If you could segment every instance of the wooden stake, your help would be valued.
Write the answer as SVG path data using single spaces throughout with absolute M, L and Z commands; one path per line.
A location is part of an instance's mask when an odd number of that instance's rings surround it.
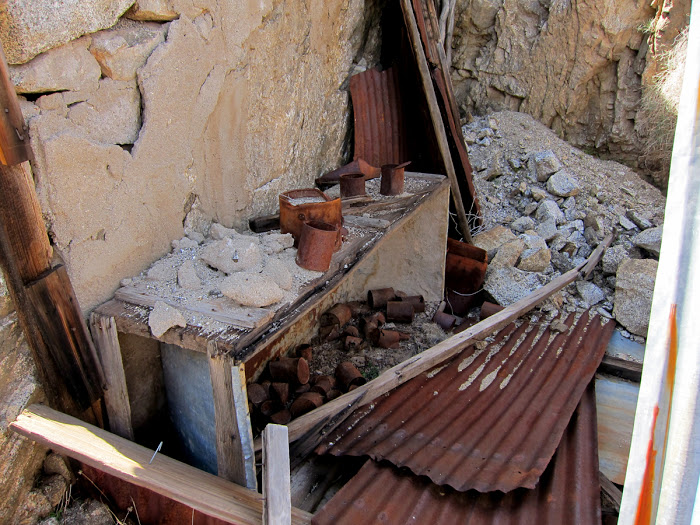
M 116 325 L 114 318 L 93 312 L 90 319 L 90 326 L 95 345 L 105 376 L 105 391 L 104 396 L 109 422 L 109 427 L 112 432 L 127 439 L 134 440 L 134 432 L 132 424 L 131 409 L 121 352 Z
M 263 492 L 264 502 L 263 525 L 288 525 L 291 521 L 291 500 L 289 451 L 287 426 L 268 424 L 263 431 L 262 438 L 263 448 L 262 452 L 263 464 Z

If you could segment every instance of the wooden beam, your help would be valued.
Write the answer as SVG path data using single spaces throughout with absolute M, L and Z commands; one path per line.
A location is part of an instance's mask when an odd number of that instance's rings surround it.
M 600 471 L 599 476 L 600 480 L 601 490 L 609 500 L 612 504 L 615 511 L 619 513 L 620 509 L 622 495 L 622 491 L 604 474 Z
M 232 366 L 232 371 L 231 376 L 232 380 L 233 400 L 241 443 L 241 447 L 245 459 L 246 477 L 246 486 L 251 489 L 257 490 L 257 474 L 255 460 L 255 454 L 253 434 L 246 387 L 247 381 L 245 370 L 245 366 L 242 362 Z
M 412 6 L 410 0 L 401 0 L 401 5 L 410 41 L 414 51 L 430 115 L 435 131 L 439 149 L 446 169 L 451 188 L 452 198 L 457 214 L 457 220 L 462 234 L 466 242 L 473 244 L 460 189 L 451 155 L 444 125 L 438 104 L 426 58 L 422 45 L 421 40 Z
M 287 427 L 282 425 L 268 424 L 264 429 L 262 435 L 263 451 L 263 494 L 264 500 L 263 525 L 285 525 L 291 522 L 291 507 L 290 465 Z
M 635 362 L 608 355 L 606 354 L 597 370 L 600 372 L 605 373 L 638 383 L 641 382 L 641 378 L 643 366 L 642 363 Z
M 149 463 L 154 451 L 44 406 L 32 404 L 10 426 L 14 431 L 69 457 L 135 485 L 146 488 L 188 506 L 201 513 L 240 525 L 258 525 L 262 522 L 263 495 L 170 458 L 160 453 Z M 311 514 L 292 507 L 291 524 L 309 524 L 311 519 Z
M 9 77 L 9 70 L 1 44 L 0 47 L 0 162 L 5 165 L 17 165 L 30 159 L 29 136 L 28 131 L 20 108 L 18 99 L 15 93 L 15 88 Z
M 216 342 L 211 341 L 207 346 L 212 391 L 214 402 L 215 416 L 216 448 L 218 475 L 243 486 L 255 489 L 255 482 L 253 478 L 253 487 L 249 487 L 246 473 L 246 455 L 241 437 L 240 426 L 234 401 L 235 397 L 232 374 L 238 375 L 238 367 L 232 367 L 230 358 L 218 351 Z M 247 422 L 241 422 L 244 426 Z
M 334 429 L 351 411 L 370 402 L 416 376 L 427 371 L 459 353 L 473 343 L 484 338 L 507 325 L 580 277 L 582 269 L 599 261 L 605 248 L 612 240 L 611 234 L 594 251 L 588 260 L 525 297 L 484 320 L 386 371 L 370 382 L 327 403 L 307 414 L 288 423 L 290 442 L 299 441 L 292 449 L 292 459 L 293 463 L 313 450 L 326 434 Z M 256 442 L 256 450 L 261 445 Z
M 131 409 L 121 350 L 119 342 L 115 319 L 110 316 L 106 316 L 93 312 L 90 318 L 90 328 L 105 378 L 105 386 L 104 397 L 109 423 L 109 428 L 113 433 L 130 440 L 134 441 L 134 432 L 132 424 Z

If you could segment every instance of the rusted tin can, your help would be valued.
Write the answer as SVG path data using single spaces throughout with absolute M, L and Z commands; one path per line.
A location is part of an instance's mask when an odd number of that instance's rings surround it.
M 398 195 L 404 192 L 404 168 L 407 163 L 402 164 L 386 164 L 381 166 L 380 194 L 384 195 Z
M 339 234 L 339 226 L 321 221 L 316 220 L 312 220 L 304 223 L 297 253 L 296 262 L 300 267 L 310 270 L 324 272 L 329 269 L 331 260 Z
M 413 321 L 414 311 L 413 303 L 399 301 L 389 301 L 386 306 L 387 312 L 386 318 L 388 322 L 410 323 Z
M 304 222 L 311 220 L 317 220 L 341 227 L 342 223 L 342 206 L 340 198 L 331 199 L 320 190 L 314 188 L 300 189 L 284 192 L 279 195 L 280 217 L 280 233 L 291 233 L 295 240 L 295 245 L 298 245 L 301 235 Z
M 493 303 L 485 301 L 481 307 L 480 313 L 480 317 L 482 320 L 487 318 L 503 310 L 504 308 L 503 306 Z
M 339 364 L 335 371 L 335 376 L 342 387 L 347 390 L 353 385 L 360 386 L 366 383 L 366 380 L 355 366 L 351 362 L 347 361 Z
M 457 320 L 455 316 L 446 313 L 438 310 L 434 315 L 432 320 L 437 324 L 445 331 L 451 330 L 454 326 Z
M 425 311 L 425 303 L 423 295 L 417 295 L 415 296 L 406 296 L 400 298 L 401 302 L 408 303 L 412 305 L 415 313 L 420 313 Z
M 386 306 L 387 302 L 395 300 L 396 296 L 395 292 L 393 288 L 381 288 L 381 289 L 368 290 L 368 303 L 371 308 L 381 308 Z
M 341 198 L 345 198 L 366 195 L 365 184 L 365 175 L 361 173 L 357 172 L 355 173 L 347 173 L 340 176 L 340 192 Z
M 406 334 L 393 330 L 380 330 L 380 334 L 377 345 L 381 347 L 389 349 L 394 348 L 398 348 L 400 341 L 409 339 L 411 337 Z

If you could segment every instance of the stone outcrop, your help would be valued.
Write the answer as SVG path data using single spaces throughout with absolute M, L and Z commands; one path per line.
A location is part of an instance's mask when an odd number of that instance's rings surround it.
M 639 159 L 641 150 L 637 117 L 642 89 L 652 83 L 658 52 L 640 28 L 655 18 L 656 10 L 647 2 L 622 2 L 587 0 L 572 3 L 563 0 L 532 2 L 513 0 L 469 0 L 457 3 L 455 37 L 453 44 L 453 80 L 457 97 L 465 111 L 483 115 L 491 111 L 514 110 L 528 113 L 577 147 L 594 149 L 634 166 Z M 661 2 L 657 4 L 679 4 L 670 11 L 673 19 L 668 37 L 660 37 L 667 46 L 678 33 L 678 27 L 687 24 L 690 1 L 683 0 L 678 2 Z

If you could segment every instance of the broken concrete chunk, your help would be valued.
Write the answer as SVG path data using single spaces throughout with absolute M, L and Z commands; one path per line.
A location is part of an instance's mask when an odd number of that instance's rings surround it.
M 159 260 L 152 265 L 147 272 L 147 278 L 151 280 L 167 281 L 175 279 L 178 270 L 167 260 Z
M 604 300 L 605 298 L 605 293 L 600 288 L 590 281 L 577 281 L 576 284 L 577 291 L 583 300 L 588 306 L 592 306 Z
M 248 270 L 256 266 L 261 263 L 262 257 L 261 252 L 256 239 L 240 235 L 234 239 L 228 238 L 214 242 L 204 247 L 200 255 L 200 259 L 210 266 L 227 274 Z
M 282 260 L 276 259 L 271 259 L 266 264 L 263 270 L 263 275 L 264 275 L 272 279 L 278 286 L 284 290 L 290 290 L 293 283 L 293 277 L 287 266 Z
M 524 216 L 517 219 L 510 224 L 510 228 L 515 231 L 521 233 L 535 228 L 535 223 L 533 219 L 527 216 Z
M 657 261 L 650 259 L 627 259 L 620 264 L 616 276 L 614 307 L 613 313 L 617 321 L 633 334 L 646 337 L 648 328 L 655 280 L 658 265 Z
M 484 285 L 484 289 L 491 297 L 493 301 L 503 306 L 507 306 L 523 298 L 539 288 L 542 284 L 540 275 L 536 273 L 523 271 L 515 268 L 496 268 L 494 271 L 490 272 Z
M 663 226 L 652 228 L 650 228 L 641 232 L 630 239 L 634 245 L 650 252 L 657 256 L 660 254 L 660 250 L 662 238 Z
M 218 223 L 212 223 L 209 232 L 210 238 L 217 240 L 222 240 L 228 238 L 232 238 L 239 234 L 235 229 L 227 228 L 222 225 Z
M 525 242 L 520 239 L 515 239 L 502 245 L 498 250 L 493 259 L 489 262 L 487 271 L 500 267 L 513 267 L 517 262 L 521 254 L 525 249 Z
M 499 225 L 485 232 L 475 235 L 473 239 L 474 245 L 487 251 L 489 259 L 492 259 L 499 247 L 508 242 L 516 239 L 515 235 L 509 228 Z
M 187 237 L 198 244 L 200 244 L 204 241 L 205 237 L 200 232 L 194 231 L 190 231 L 192 232 L 187 233 Z
M 531 156 L 530 161 L 531 177 L 540 182 L 546 182 L 550 176 L 560 170 L 562 167 L 561 163 L 554 153 L 550 150 L 540 152 L 536 153 Z
M 556 224 L 563 224 L 565 221 L 565 216 L 555 201 L 547 199 L 541 202 L 536 211 L 535 216 L 538 221 L 543 222 L 553 218 Z
M 563 169 L 550 176 L 547 182 L 546 186 L 549 193 L 561 197 L 568 197 L 578 195 L 580 192 L 580 186 L 573 176 L 566 170 Z
M 162 301 L 157 301 L 149 316 L 148 323 L 152 333 L 156 337 L 160 337 L 170 329 L 175 326 L 186 327 L 186 320 L 180 311 Z
M 257 274 L 243 272 L 239 272 L 224 279 L 221 285 L 221 293 L 243 306 L 262 307 L 270 305 L 280 301 L 284 296 L 283 290 L 270 278 L 261 274 Z
M 197 289 L 201 287 L 201 281 L 198 276 L 195 268 L 194 261 L 188 260 L 181 265 L 177 272 L 178 284 L 181 287 L 187 289 Z
M 284 234 L 269 234 L 261 238 L 262 249 L 268 254 L 274 254 L 282 252 L 285 249 L 293 247 L 294 243 L 294 240 L 292 235 L 288 233 Z

